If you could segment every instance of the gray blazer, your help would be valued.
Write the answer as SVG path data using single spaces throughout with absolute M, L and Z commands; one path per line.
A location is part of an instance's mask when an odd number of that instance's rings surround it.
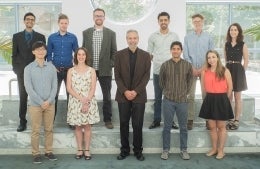
M 116 35 L 115 32 L 105 27 L 103 27 L 103 37 L 100 54 L 99 63 L 99 76 L 112 76 L 112 67 L 114 67 L 114 55 L 117 51 L 116 39 Z M 91 56 L 88 58 L 88 62 L 89 66 L 93 66 L 93 58 L 92 39 L 94 30 L 94 26 L 83 31 L 83 42 L 82 47 L 84 47 L 88 50 L 88 54 Z

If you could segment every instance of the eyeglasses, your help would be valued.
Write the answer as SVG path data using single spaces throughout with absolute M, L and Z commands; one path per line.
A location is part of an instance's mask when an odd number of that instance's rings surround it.
M 104 16 L 102 15 L 94 15 L 95 18 L 104 18 Z
M 47 50 L 43 47 L 39 47 L 41 48 L 36 48 L 35 51 L 40 52 L 45 51 Z
M 194 20 L 191 22 L 196 23 L 201 23 L 203 21 L 201 20 Z
M 31 18 L 27 18 L 24 20 L 28 21 L 32 21 L 32 22 L 36 20 Z

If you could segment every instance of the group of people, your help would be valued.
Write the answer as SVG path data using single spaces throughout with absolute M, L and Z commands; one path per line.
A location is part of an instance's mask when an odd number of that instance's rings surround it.
M 117 51 L 116 38 L 115 32 L 103 26 L 105 16 L 105 10 L 98 8 L 93 11 L 94 26 L 83 31 L 83 42 L 82 47 L 79 47 L 77 37 L 72 33 L 68 32 L 69 20 L 68 16 L 64 14 L 59 14 L 58 21 L 59 30 L 48 37 L 47 46 L 45 36 L 33 30 L 36 18 L 34 14 L 29 12 L 24 15 L 25 30 L 13 35 L 13 43 L 12 60 L 13 70 L 17 76 L 20 97 L 19 110 L 20 123 L 16 132 L 21 132 L 27 129 L 27 122 L 26 118 L 27 106 L 27 97 L 30 96 L 29 107 L 29 112 L 31 119 L 32 134 L 31 137 L 33 160 L 34 163 L 42 163 L 39 147 L 39 139 L 41 122 L 43 121 L 45 134 L 45 157 L 51 160 L 58 160 L 52 152 L 53 136 L 53 126 L 57 110 L 57 106 L 60 88 L 63 81 L 64 81 L 66 88 L 68 108 L 67 117 L 67 122 L 71 129 L 75 129 L 75 133 L 78 151 L 75 158 L 79 159 L 83 157 L 87 160 L 91 160 L 91 155 L 89 150 L 91 138 L 91 125 L 99 122 L 100 120 L 98 105 L 95 98 L 96 82 L 99 80 L 103 96 L 103 118 L 106 128 L 112 129 L 113 125 L 111 120 L 112 116 L 111 104 L 112 70 L 114 66 L 114 56 Z
M 194 30 L 185 36 L 183 47 L 177 34 L 169 30 L 170 16 L 167 12 L 160 12 L 157 19 L 160 29 L 149 37 L 147 51 L 138 48 L 139 36 L 138 31 L 131 29 L 126 32 L 126 41 L 129 46 L 117 52 L 116 33 L 110 29 L 104 26 L 105 13 L 103 9 L 98 8 L 93 11 L 94 26 L 83 31 L 83 40 L 82 47 L 79 47 L 77 38 L 74 34 L 67 31 L 69 23 L 68 17 L 63 14 L 59 15 L 58 21 L 59 31 L 50 35 L 47 42 L 43 35 L 33 30 L 35 22 L 35 15 L 30 12 L 25 14 L 24 18 L 25 30 L 13 35 L 13 51 L 12 60 L 13 70 L 17 76 L 20 100 L 19 113 L 20 123 L 16 131 L 21 132 L 27 129 L 26 113 L 27 109 L 27 97 L 30 96 L 29 109 L 32 130 L 31 139 L 33 159 L 33 163 L 42 163 L 39 147 L 39 139 L 41 124 L 43 120 L 45 135 L 45 157 L 53 161 L 58 159 L 52 152 L 53 132 L 53 125 L 57 111 L 57 103 L 61 84 L 64 80 L 66 87 L 68 108 L 67 119 L 70 128 L 75 129 L 77 148 L 76 159 L 90 160 L 91 126 L 100 121 L 99 111 L 95 94 L 97 80 L 99 81 L 103 96 L 103 120 L 107 129 L 113 129 L 111 103 L 111 86 L 113 66 L 117 89 L 115 99 L 118 103 L 118 107 L 120 123 L 120 136 L 121 144 L 120 153 L 116 158 L 121 161 L 130 155 L 129 130 L 129 123 L 131 118 L 133 133 L 133 151 L 136 158 L 141 161 L 145 159 L 143 155 L 143 143 L 142 130 L 147 96 L 146 87 L 150 79 L 151 63 L 153 61 L 154 107 L 154 119 L 149 130 L 160 126 L 162 111 L 164 116 L 162 160 L 168 159 L 170 148 L 171 129 L 180 129 L 180 154 L 183 160 L 191 159 L 187 150 L 188 130 L 192 130 L 195 115 L 194 104 L 195 91 L 197 79 L 200 79 L 202 91 L 203 102 L 200 112 L 199 117 L 206 119 L 206 123 L 209 130 L 212 142 L 212 149 L 205 155 L 210 156 L 217 155 L 216 159 L 222 159 L 224 155 L 224 146 L 226 138 L 226 128 L 232 130 L 239 128 L 239 119 L 241 111 L 241 91 L 247 89 L 245 73 L 248 62 L 248 50 L 243 41 L 243 34 L 240 25 L 236 23 L 230 26 L 227 33 L 227 41 L 225 45 L 225 55 L 226 67 L 221 64 L 220 56 L 214 49 L 213 41 L 210 35 L 203 31 L 204 16 L 198 14 L 192 15 Z M 234 93 L 235 101 L 235 117 L 233 113 L 231 103 Z M 174 121 L 175 112 L 178 120 L 178 126 Z

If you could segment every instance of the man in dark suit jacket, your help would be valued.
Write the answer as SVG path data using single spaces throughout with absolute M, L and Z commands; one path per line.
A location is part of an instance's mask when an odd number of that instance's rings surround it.
M 24 84 L 24 70 L 25 66 L 34 61 L 34 57 L 32 53 L 32 44 L 37 41 L 41 41 L 45 43 L 46 43 L 46 41 L 45 36 L 33 30 L 33 25 L 34 27 L 36 17 L 33 13 L 29 12 L 24 15 L 24 18 L 25 30 L 17 33 L 13 35 L 13 39 L 12 58 L 12 64 L 14 73 L 17 75 L 18 86 L 19 90 L 19 100 L 20 98 L 19 107 L 19 113 L 20 123 L 17 129 L 18 132 L 22 132 L 22 131 L 26 130 L 27 126 L 26 114 L 27 110 L 27 101 L 28 95 L 26 92 Z
M 111 121 L 112 115 L 111 102 L 112 72 L 112 68 L 114 65 L 114 55 L 117 50 L 116 40 L 116 36 L 115 32 L 103 26 L 103 23 L 105 19 L 105 10 L 98 8 L 93 11 L 93 19 L 95 23 L 94 27 L 89 28 L 83 31 L 83 45 L 88 51 L 89 55 L 88 62 L 96 71 L 97 77 L 99 81 L 101 88 L 103 96 L 103 121 L 105 122 L 105 126 L 109 129 L 113 129 L 113 125 Z
M 126 48 L 116 53 L 115 58 L 115 66 L 114 68 L 116 84 L 117 84 L 116 100 L 118 103 L 120 122 L 121 151 L 121 152 L 117 158 L 118 160 L 122 160 L 126 158 L 129 154 L 130 150 L 129 141 L 129 124 L 130 118 L 132 118 L 133 136 L 133 147 L 134 154 L 138 160 L 143 161 L 144 157 L 142 153 L 143 148 L 142 145 L 142 135 L 143 121 L 145 108 L 145 104 L 147 100 L 146 86 L 150 78 L 150 71 L 151 63 L 150 54 L 137 47 L 139 40 L 138 32 L 134 30 L 127 31 L 126 39 L 128 44 L 128 48 Z

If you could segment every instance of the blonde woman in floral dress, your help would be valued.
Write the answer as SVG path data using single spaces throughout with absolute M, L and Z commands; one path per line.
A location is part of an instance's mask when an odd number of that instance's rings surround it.
M 75 126 L 75 133 L 77 145 L 78 150 L 75 156 L 76 159 L 81 159 L 83 156 L 86 160 L 90 160 L 91 158 L 90 150 L 89 150 L 91 139 L 91 125 L 99 122 L 100 120 L 97 102 L 94 95 L 96 87 L 96 75 L 95 70 L 91 67 L 87 65 L 87 61 L 88 55 L 86 49 L 82 47 L 77 49 L 74 55 L 74 67 L 68 70 L 67 81 L 67 90 L 69 94 L 67 121 L 68 124 Z M 85 150 L 82 145 L 84 141 Z

